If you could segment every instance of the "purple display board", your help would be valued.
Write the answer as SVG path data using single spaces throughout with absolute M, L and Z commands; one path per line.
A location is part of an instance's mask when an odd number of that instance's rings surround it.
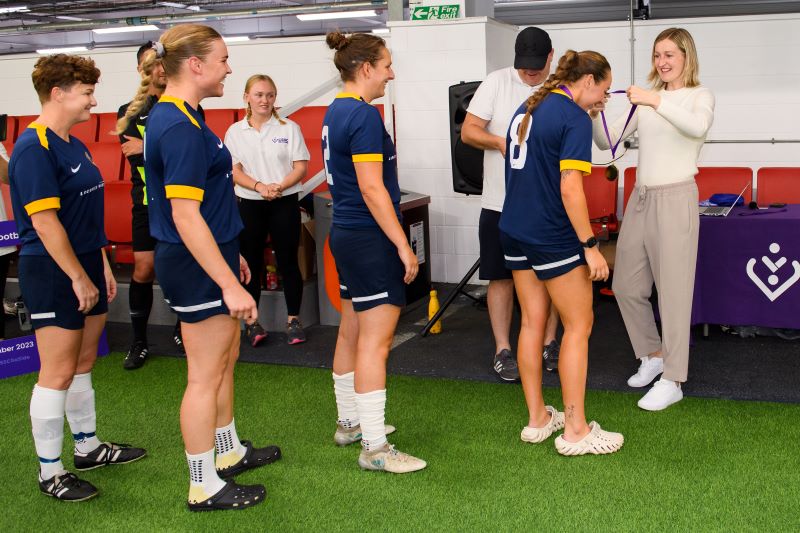
M 12 220 L 8 221 L 4 221 L 0 222 L 0 246 L 15 246 L 19 245 L 19 237 L 15 221 Z
M 0 341 L 0 379 L 21 375 L 38 371 L 40 367 L 40 363 L 39 354 L 36 342 L 35 335 L 31 335 L 22 337 Z M 100 338 L 98 348 L 98 356 L 106 356 L 110 351 L 107 340 L 105 330 L 104 330 Z

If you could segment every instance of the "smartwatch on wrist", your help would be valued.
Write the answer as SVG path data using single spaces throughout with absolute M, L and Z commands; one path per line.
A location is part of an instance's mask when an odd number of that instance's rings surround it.
M 594 236 L 590 236 L 586 241 L 581 243 L 583 247 L 588 249 L 591 248 L 595 247 L 599 244 L 597 240 Z

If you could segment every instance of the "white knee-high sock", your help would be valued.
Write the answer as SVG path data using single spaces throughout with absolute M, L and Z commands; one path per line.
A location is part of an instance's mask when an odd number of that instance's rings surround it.
M 186 452 L 187 461 L 189 466 L 190 482 L 189 496 L 188 499 L 190 503 L 198 503 L 206 500 L 210 497 L 214 495 L 225 486 L 225 482 L 218 476 L 215 466 L 214 453 L 214 448 L 202 453 L 193 455 Z
M 64 415 L 65 409 L 66 391 L 49 389 L 35 385 L 32 394 L 30 406 L 30 413 L 34 442 L 40 465 L 40 475 L 42 480 L 49 479 L 65 470 L 60 458 L 63 445 Z
M 362 433 L 362 445 L 365 450 L 373 450 L 384 446 L 387 441 L 385 433 L 385 416 L 386 390 L 383 389 L 362 394 L 355 393 L 355 399 L 358 411 Z
M 91 372 L 75 375 L 67 392 L 65 410 L 67 419 L 74 438 L 75 448 L 76 453 L 85 454 L 94 451 L 101 443 L 96 434 L 95 392 L 92 386 Z
M 345 428 L 349 429 L 358 425 L 359 421 L 358 411 L 356 405 L 354 386 L 354 372 L 350 372 L 345 374 L 339 375 L 333 372 L 334 389 L 338 415 L 337 423 Z
M 229 425 L 215 429 L 216 468 L 222 469 L 231 466 L 235 464 L 244 457 L 246 450 L 240 441 L 235 428 L 235 419 L 232 419 Z

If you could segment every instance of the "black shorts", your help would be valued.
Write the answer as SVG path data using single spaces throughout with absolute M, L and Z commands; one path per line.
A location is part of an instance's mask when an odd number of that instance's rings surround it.
M 543 281 L 560 276 L 582 265 L 587 264 L 585 258 L 585 250 L 581 244 L 572 244 L 556 246 L 546 246 L 534 245 L 520 241 L 501 232 L 501 238 L 505 254 L 506 266 L 512 270 L 525 270 L 531 267 L 538 279 Z
M 222 290 L 206 273 L 188 250 L 185 245 L 161 242 L 157 242 L 155 250 L 155 271 L 165 299 L 170 307 L 178 316 L 182 322 L 194 323 L 219 314 L 228 315 L 229 311 L 222 298 Z M 219 249 L 232 272 L 239 278 L 239 251 L 238 238 L 227 243 L 219 244 Z
M 147 205 L 140 205 L 134 204 L 132 210 L 132 244 L 134 252 L 146 252 L 155 250 L 156 240 L 152 237 L 150 233 L 148 209 Z
M 403 280 L 405 273 L 405 267 L 400 259 L 396 248 L 379 227 L 351 228 L 332 226 L 330 234 L 330 248 L 335 261 L 339 278 L 341 298 L 352 300 L 354 310 L 358 312 L 368 310 L 382 304 L 390 304 L 402 307 L 406 302 L 406 286 Z
M 512 274 L 510 270 L 506 268 L 503 250 L 500 239 L 499 220 L 502 213 L 487 209 L 482 209 L 479 220 L 479 234 L 480 256 L 479 279 L 484 280 L 499 280 L 512 279 Z
M 83 329 L 86 315 L 91 316 L 104 314 L 108 312 L 107 290 L 101 249 L 87 253 L 78 255 L 77 258 L 92 282 L 99 289 L 99 298 L 97 304 L 86 314 L 78 310 L 79 304 L 72 287 L 72 282 L 50 256 L 34 256 L 24 255 L 19 257 L 18 274 L 21 292 L 31 320 L 32 327 L 36 329 L 48 326 L 56 326 L 64 329 L 75 330 Z

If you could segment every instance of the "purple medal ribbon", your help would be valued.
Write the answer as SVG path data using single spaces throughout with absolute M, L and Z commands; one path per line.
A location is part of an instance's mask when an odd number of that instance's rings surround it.
M 616 143 L 612 143 L 610 133 L 607 124 L 605 113 L 601 110 L 601 117 L 605 133 L 611 148 L 612 158 L 616 156 L 615 152 L 622 139 L 622 136 L 627 128 L 637 107 L 634 103 L 631 108 L 620 136 Z M 574 101 L 573 95 L 565 85 L 560 85 L 559 88 L 568 95 L 570 99 Z M 615 90 L 608 93 L 609 94 L 623 94 L 627 92 L 626 90 Z
M 612 142 L 604 111 L 601 111 L 601 117 L 605 133 L 610 147 L 611 147 L 612 159 L 616 157 L 615 152 L 621 141 L 624 133 L 628 126 L 637 107 L 635 103 L 631 107 L 623 129 L 620 133 L 620 137 L 617 142 L 612 144 Z M 628 92 L 625 90 L 617 90 L 613 91 L 610 91 L 609 94 L 622 94 Z

